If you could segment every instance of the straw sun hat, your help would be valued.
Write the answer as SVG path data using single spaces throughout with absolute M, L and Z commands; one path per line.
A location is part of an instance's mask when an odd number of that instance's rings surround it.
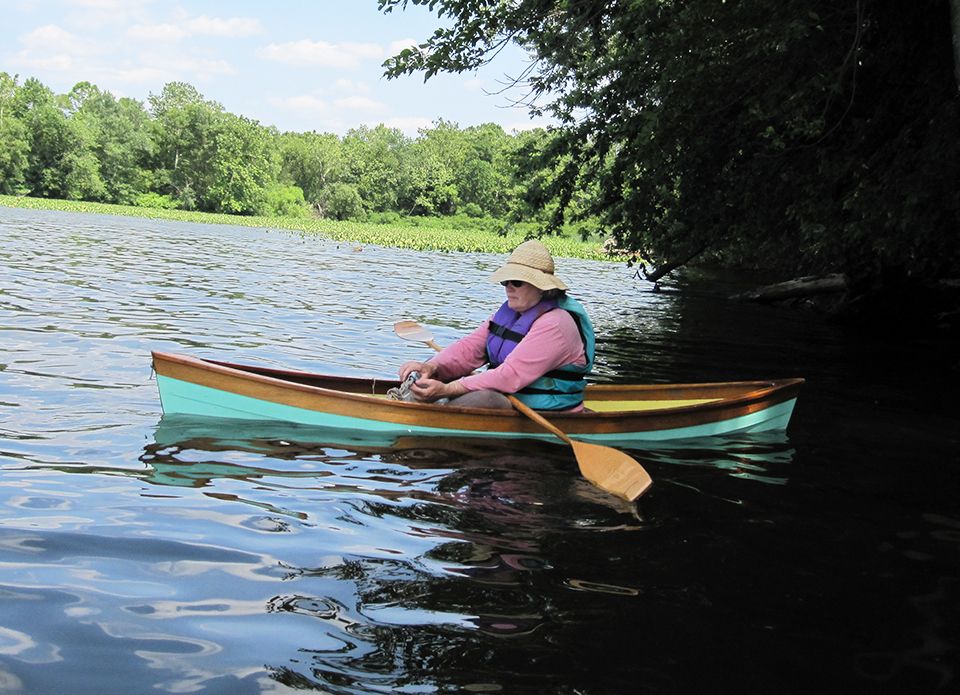
M 554 275 L 555 266 L 550 252 L 540 241 L 530 240 L 519 245 L 511 254 L 505 263 L 490 276 L 489 281 L 498 283 L 509 280 L 518 280 L 526 282 L 542 290 L 556 289 L 567 290 L 567 285 Z

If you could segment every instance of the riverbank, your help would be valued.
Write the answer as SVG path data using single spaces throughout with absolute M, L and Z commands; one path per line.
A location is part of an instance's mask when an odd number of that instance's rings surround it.
M 92 213 L 209 224 L 217 224 L 287 230 L 304 234 L 316 234 L 333 240 L 362 245 L 367 244 L 424 251 L 508 253 L 526 238 L 526 230 L 513 230 L 504 235 L 484 228 L 490 226 L 490 222 L 465 218 L 441 218 L 409 217 L 387 223 L 366 223 L 315 218 L 246 216 L 63 200 L 0 195 L 0 207 L 55 210 L 65 212 Z M 616 260 L 604 252 L 601 244 L 568 237 L 546 237 L 542 240 L 555 256 L 596 260 Z

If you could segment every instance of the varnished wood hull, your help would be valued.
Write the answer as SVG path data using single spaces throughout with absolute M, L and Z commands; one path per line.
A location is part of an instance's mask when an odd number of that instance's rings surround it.
M 330 376 L 234 364 L 154 351 L 153 358 L 164 413 L 252 420 L 275 420 L 371 434 L 386 438 L 405 436 L 443 436 L 553 438 L 531 421 L 511 410 L 495 410 L 400 402 L 384 399 L 387 390 L 397 385 L 397 381 Z M 786 429 L 803 379 L 666 385 L 588 385 L 587 406 L 598 412 L 549 414 L 550 419 L 573 438 L 596 443 L 627 446 L 650 442 Z

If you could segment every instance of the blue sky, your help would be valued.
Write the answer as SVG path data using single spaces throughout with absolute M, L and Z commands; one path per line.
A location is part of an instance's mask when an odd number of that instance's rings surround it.
M 510 101 L 524 96 L 519 87 L 500 95 L 507 77 L 519 74 L 527 63 L 522 51 L 509 49 L 478 73 L 434 77 L 426 85 L 418 74 L 389 81 L 382 77 L 382 61 L 402 48 L 427 38 L 440 21 L 423 8 L 415 7 L 385 15 L 377 11 L 377 0 L 203 0 L 176 2 L 161 0 L 0 0 L 0 70 L 26 78 L 35 77 L 59 94 L 86 80 L 113 94 L 143 100 L 170 81 L 186 81 L 231 112 L 286 131 L 315 131 L 341 134 L 360 125 L 397 127 L 411 136 L 441 118 L 465 127 L 488 122 L 498 123 L 509 132 L 547 124 L 545 120 L 530 121 L 525 108 L 512 106 Z

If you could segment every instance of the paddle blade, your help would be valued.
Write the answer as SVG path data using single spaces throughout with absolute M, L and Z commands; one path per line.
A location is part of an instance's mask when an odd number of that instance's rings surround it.
M 571 442 L 582 475 L 592 483 L 609 492 L 630 501 L 635 500 L 647 491 L 653 482 L 650 476 L 638 462 L 624 452 L 609 447 L 577 441 Z
M 413 320 L 404 320 L 394 323 L 394 329 L 396 334 L 403 339 L 408 340 L 422 342 L 432 341 L 433 337 L 432 333 Z

